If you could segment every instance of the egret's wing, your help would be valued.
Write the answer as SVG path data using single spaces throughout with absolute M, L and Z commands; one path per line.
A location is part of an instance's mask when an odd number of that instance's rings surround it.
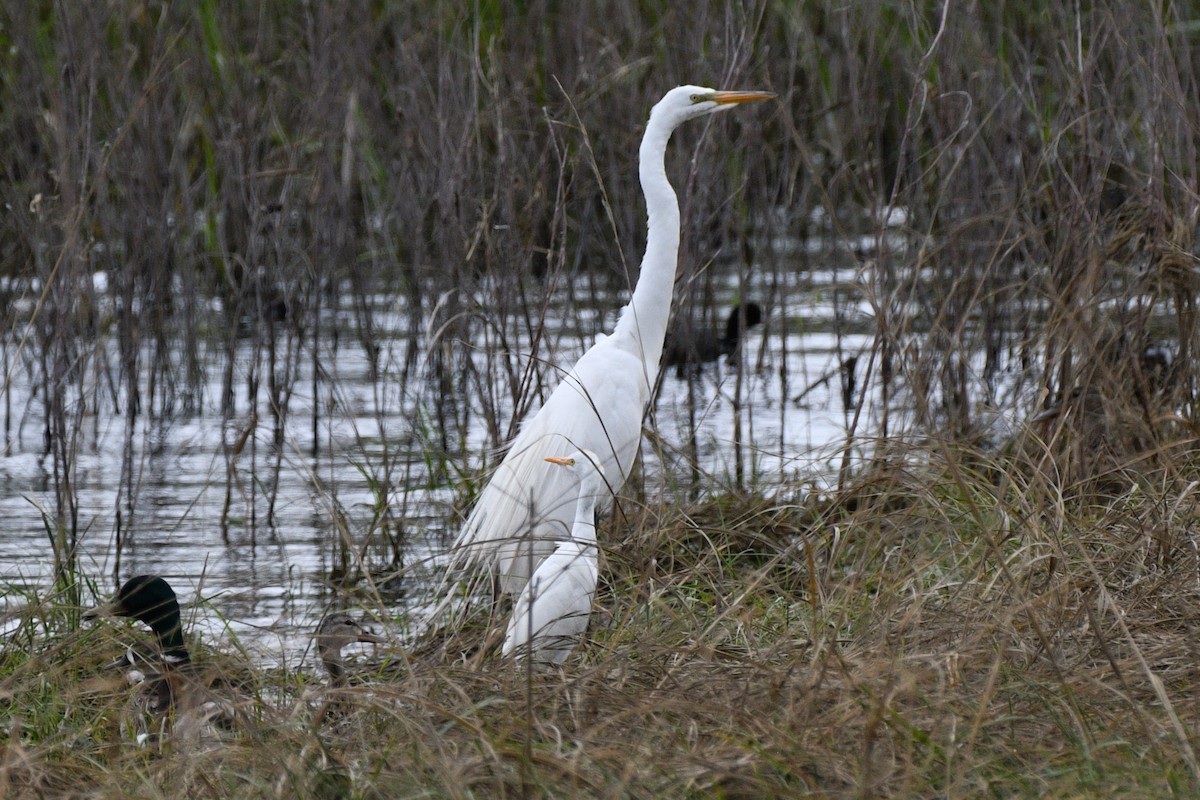
M 545 462 L 546 456 L 563 456 L 581 448 L 597 452 L 614 493 L 625 482 L 640 439 L 641 424 L 649 394 L 642 366 L 629 352 L 611 346 L 611 338 L 595 344 L 555 389 L 540 410 L 526 422 L 478 500 L 455 542 L 451 570 L 481 568 L 498 569 L 505 592 L 518 592 L 540 560 L 551 551 L 554 541 L 567 537 L 573 519 L 577 483 L 569 473 Z
M 504 655 L 533 655 L 536 659 L 562 663 L 574 648 L 588 625 L 598 577 L 596 546 L 571 542 L 561 544 L 539 567 L 520 594 L 507 628 L 503 651 Z

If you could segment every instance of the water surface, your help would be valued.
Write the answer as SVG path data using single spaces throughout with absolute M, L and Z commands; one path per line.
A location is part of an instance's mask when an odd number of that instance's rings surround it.
M 326 610 L 337 603 L 357 608 L 400 637 L 410 628 L 410 612 L 428 605 L 431 581 L 466 509 L 458 475 L 474 474 L 491 446 L 477 397 L 455 398 L 469 409 L 467 429 L 447 437 L 452 451 L 444 458 L 435 410 L 437 384 L 424 360 L 400 379 L 413 347 L 424 353 L 428 343 L 418 337 L 404 304 L 389 296 L 374 301 L 381 366 L 379 380 L 372 380 L 369 360 L 346 315 L 331 314 L 314 358 L 321 373 L 314 385 L 312 342 L 302 342 L 280 446 L 275 445 L 264 392 L 254 403 L 236 382 L 235 413 L 225 419 L 217 401 L 224 365 L 214 355 L 198 413 L 137 417 L 131 457 L 132 480 L 121 487 L 127 418 L 99 399 L 84 412 L 75 477 L 79 516 L 78 567 L 110 593 L 119 578 L 154 572 L 167 578 L 180 594 L 189 626 L 199 626 L 210 642 L 233 636 L 260 659 L 295 667 L 307 656 L 309 633 Z M 647 424 L 658 444 L 644 446 L 643 487 L 649 501 L 693 487 L 687 457 L 693 437 L 704 492 L 733 486 L 740 472 L 745 482 L 766 488 L 795 480 L 822 482 L 835 471 L 850 419 L 842 397 L 841 361 L 870 347 L 871 310 L 836 271 L 799 272 L 751 279 L 746 292 L 767 308 L 768 321 L 748 332 L 739 368 L 720 360 L 687 380 L 668 368 Z M 0 566 L 10 608 L 23 602 L 22 588 L 51 586 L 54 551 L 41 510 L 53 510 L 52 460 L 44 452 L 42 394 L 9 346 L 10 453 L 0 459 Z M 568 368 L 599 331 L 610 330 L 626 294 L 616 292 L 583 309 L 563 296 L 553 297 L 539 356 Z M 495 382 L 499 419 L 512 416 L 503 377 L 488 368 L 487 341 L 455 349 Z M 349 596 L 334 590 L 347 570 L 371 575 Z M 251 336 L 239 347 L 237 372 L 246 372 L 257 355 Z M 515 352 L 527 356 L 531 345 L 520 325 L 507 332 Z M 718 290 L 719 317 L 735 302 L 732 277 Z M 366 534 L 386 510 L 395 539 Z M 103 398 L 104 373 L 97 369 L 95 398 Z M 244 435 L 245 443 L 235 458 L 228 451 Z M 102 340 L 97 345 L 115 354 L 115 343 Z M 317 439 L 314 456 L 313 409 L 317 409 Z M 124 505 L 132 486 L 133 512 Z M 380 486 L 389 488 L 385 509 Z

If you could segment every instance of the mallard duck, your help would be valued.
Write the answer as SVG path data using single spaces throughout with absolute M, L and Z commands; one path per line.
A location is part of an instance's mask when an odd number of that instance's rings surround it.
M 386 643 L 387 639 L 372 633 L 364 628 L 361 624 L 347 613 L 340 612 L 330 614 L 324 618 L 313 635 L 319 657 L 330 677 L 331 685 L 338 686 L 346 683 L 345 666 L 342 650 L 351 643 L 357 642 L 381 644 Z
M 194 668 L 183 638 L 180 609 L 176 594 L 165 579 L 152 575 L 140 575 L 125 581 L 111 601 L 84 612 L 85 621 L 104 616 L 133 618 L 145 623 L 154 632 L 157 648 L 153 654 L 140 654 L 132 646 L 118 663 L 129 668 L 128 677 L 138 687 L 133 700 L 135 706 L 148 720 L 137 726 L 138 743 L 157 738 L 169 730 L 174 734 L 193 733 L 210 724 L 227 729 L 241 719 L 241 714 L 233 702 L 211 691 L 211 681 L 198 674 Z

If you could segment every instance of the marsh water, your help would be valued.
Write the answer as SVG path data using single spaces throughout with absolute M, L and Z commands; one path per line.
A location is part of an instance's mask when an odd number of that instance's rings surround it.
M 126 418 L 101 404 L 82 410 L 74 489 L 79 500 L 75 567 L 105 594 L 130 575 L 155 572 L 167 578 L 179 592 L 188 624 L 212 643 L 235 640 L 258 658 L 293 669 L 309 657 L 309 633 L 328 607 L 349 605 L 401 639 L 429 601 L 439 565 L 466 509 L 462 478 L 478 471 L 491 444 L 480 414 L 466 414 L 467 428 L 446 450 L 431 399 L 439 390 L 428 369 L 428 320 L 417 320 L 395 296 L 372 297 L 380 368 L 373 377 L 369 355 L 349 330 L 349 316 L 331 312 L 322 338 L 302 345 L 278 444 L 265 400 L 237 391 L 234 414 L 222 415 L 216 402 L 224 364 L 214 357 L 201 402 L 192 414 L 140 415 L 129 437 Z M 682 492 L 700 495 L 742 483 L 766 489 L 796 482 L 820 486 L 836 473 L 854 409 L 846 404 L 843 364 L 870 348 L 874 322 L 850 268 L 814 267 L 742 279 L 744 297 L 761 299 L 767 319 L 745 335 L 739 367 L 723 359 L 682 375 L 667 367 L 649 419 L 639 486 L 649 503 Z M 0 567 L 8 609 L 50 590 L 56 547 L 52 530 L 53 478 L 43 432 L 44 398 L 22 367 L 18 328 L 7 341 L 9 451 L 0 461 Z M 627 292 L 613 291 L 585 307 L 564 291 L 552 295 L 538 357 L 568 367 L 600 332 L 610 330 Z M 739 287 L 732 274 L 718 280 L 710 315 L 721 325 Z M 532 346 L 523 326 L 514 325 L 507 338 L 511 352 L 528 354 Z M 459 342 L 459 349 L 482 363 L 495 345 Z M 239 362 L 255 358 L 249 337 L 238 351 Z M 337 588 L 351 572 L 358 577 L 350 594 Z M 495 417 L 510 419 L 512 405 L 500 400 Z M 375 523 L 387 513 L 389 536 L 378 534 Z M 404 381 L 397 379 L 403 363 L 412 365 Z M 479 398 L 455 398 L 470 408 Z M 101 338 L 101 351 L 116 348 Z

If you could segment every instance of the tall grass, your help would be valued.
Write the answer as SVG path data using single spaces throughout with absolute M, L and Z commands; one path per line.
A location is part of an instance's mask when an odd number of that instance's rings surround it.
M 1029 509 L 1041 494 L 1028 487 L 1001 492 L 991 480 L 940 463 L 861 480 L 840 500 L 787 504 L 776 498 L 719 499 L 664 514 L 652 507 L 601 533 L 609 541 L 600 600 L 588 643 L 563 673 L 526 673 L 482 654 L 456 657 L 486 634 L 474 629 L 433 649 L 359 668 L 349 689 L 325 689 L 310 671 L 265 671 L 243 657 L 195 647 L 197 661 L 231 695 L 255 710 L 251 721 L 233 732 L 210 731 L 143 750 L 122 741 L 130 690 L 102 667 L 138 633 L 108 624 L 80 630 L 65 618 L 60 597 L 33 597 L 11 623 L 3 670 L 11 737 L 4 756 L 7 785 L 15 793 L 125 790 L 138 795 L 319 796 L 331 780 L 353 797 L 426 792 L 436 795 L 665 796 L 1191 795 L 1196 785 L 1193 632 L 1195 554 L 1166 557 L 1145 527 L 1183 522 L 1157 498 L 1082 512 L 1064 504 Z
M 1045 6 L 1006 11 L 883 5 L 633 10 L 596 15 L 532 4 L 521 13 L 323 6 L 297 15 L 217 9 L 216 4 L 112 14 L 49 3 L 5 11 L 5 200 L 12 211 L 0 266 L 11 279 L 39 278 L 47 294 L 33 322 L 50 404 L 71 375 L 95 374 L 93 405 L 154 414 L 199 411 L 205 391 L 199 362 L 224 352 L 229 371 L 220 396 L 227 411 L 239 391 L 262 402 L 279 445 L 296 358 L 318 358 L 326 311 L 347 310 L 376 370 L 385 369 L 374 317 L 379 297 L 401 297 L 413 321 L 413 344 L 386 378 L 409 381 L 424 362 L 438 449 L 453 451 L 479 411 L 460 401 L 501 377 L 512 402 L 480 406 L 486 417 L 514 407 L 508 418 L 483 420 L 497 447 L 553 376 L 537 361 L 490 361 L 483 376 L 467 344 L 526 328 L 538 347 L 540 281 L 589 274 L 620 288 L 635 280 L 643 213 L 631 160 L 645 110 L 667 85 L 684 80 L 768 87 L 782 93 L 777 111 L 723 120 L 721 137 L 681 130 L 675 171 L 687 224 L 677 314 L 715 317 L 712 253 L 741 265 L 741 277 L 794 274 L 804 262 L 762 243 L 809 235 L 812 208 L 827 209 L 832 247 L 842 248 L 873 308 L 880 336 L 863 365 L 880 393 L 879 429 L 889 436 L 895 392 L 923 430 L 958 436 L 977 428 L 980 403 L 1007 403 L 999 392 L 1019 390 L 1024 406 L 1076 385 L 1106 328 L 1118 326 L 1131 350 L 1163 333 L 1186 357 L 1193 331 L 1188 274 L 1195 171 L 1189 27 L 1170 7 L 1148 17 L 1114 3 L 1082 13 Z M 115 335 L 119 356 L 76 350 L 70 343 L 92 330 Z M 904 244 L 894 242 L 882 220 L 897 207 L 906 213 Z M 235 348 L 248 336 L 255 342 L 253 363 L 236 365 Z M 15 327 L 29 322 L 24 302 L 7 309 Z M 66 417 L 48 440 L 70 441 Z M 311 447 L 319 447 L 320 409 L 315 407 Z M 100 270 L 111 279 L 95 290 L 89 277 Z

